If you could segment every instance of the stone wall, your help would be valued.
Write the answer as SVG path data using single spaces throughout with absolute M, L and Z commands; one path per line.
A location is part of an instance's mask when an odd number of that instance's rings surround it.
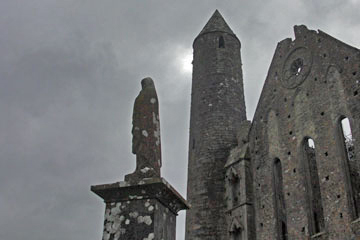
M 250 136 L 251 154 L 254 183 L 257 239 L 278 239 L 277 216 L 274 204 L 274 189 L 272 175 L 274 159 L 279 158 L 282 164 L 283 191 L 287 217 L 286 226 L 288 234 L 287 239 L 306 239 L 310 237 L 318 239 L 355 239 L 355 233 L 352 229 L 358 228 L 358 215 L 354 210 L 358 203 L 358 180 L 356 174 L 349 174 L 353 172 L 359 173 L 359 161 L 352 160 L 348 164 L 340 124 L 340 120 L 344 117 L 349 118 L 355 143 L 354 147 L 355 157 L 359 154 L 360 145 L 356 141 L 360 138 L 359 123 L 360 111 L 359 107 L 360 55 L 359 50 L 349 46 L 322 32 L 309 31 L 305 26 L 295 26 L 295 40 L 286 39 L 278 43 L 257 108 L 254 118 Z M 307 160 L 304 147 L 308 138 L 313 139 L 316 148 L 311 157 L 315 162 L 304 164 Z M 315 220 L 321 216 L 314 217 L 312 209 L 323 209 L 323 226 L 316 230 L 312 227 Z M 316 179 L 318 175 L 318 194 L 312 194 Z

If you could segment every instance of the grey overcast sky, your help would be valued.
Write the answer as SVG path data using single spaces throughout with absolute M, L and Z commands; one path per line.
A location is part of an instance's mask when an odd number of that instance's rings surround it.
M 90 191 L 90 185 L 121 181 L 125 174 L 132 172 L 135 166 L 135 156 L 131 154 L 131 121 L 133 102 L 140 90 L 140 80 L 148 75 L 154 79 L 159 97 L 163 156 L 162 174 L 182 195 L 186 196 L 187 155 L 191 81 L 192 42 L 215 10 L 219 10 L 241 41 L 245 91 L 248 119 L 252 118 L 267 71 L 277 43 L 286 37 L 293 37 L 293 25 L 304 24 L 315 30 L 319 29 L 355 47 L 360 47 L 360 0 L 220 0 L 173 1 L 163 0 L 0 0 L 0 7 L 0 230 L 0 240 L 86 240 L 101 240 L 104 205 L 103 201 Z M 178 218 L 178 239 L 184 239 L 184 212 Z

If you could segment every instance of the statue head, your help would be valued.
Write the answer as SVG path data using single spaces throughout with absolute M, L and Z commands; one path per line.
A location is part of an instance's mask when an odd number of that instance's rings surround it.
M 150 87 L 155 88 L 153 80 L 149 77 L 147 77 L 143 79 L 142 80 L 141 82 L 142 88 L 143 89 Z

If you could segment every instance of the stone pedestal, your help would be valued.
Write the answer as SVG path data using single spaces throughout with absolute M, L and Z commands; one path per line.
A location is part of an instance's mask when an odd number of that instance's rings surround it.
M 91 191 L 95 193 L 103 199 L 106 204 L 104 224 L 103 240 L 176 240 L 176 218 L 178 211 L 189 208 L 187 203 L 173 187 L 162 178 L 146 178 L 136 184 L 131 184 L 127 182 L 120 182 L 109 184 L 91 186 Z

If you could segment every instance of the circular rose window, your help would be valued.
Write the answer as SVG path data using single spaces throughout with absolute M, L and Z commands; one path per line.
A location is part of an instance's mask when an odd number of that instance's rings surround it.
M 301 47 L 295 49 L 288 54 L 284 63 L 282 73 L 282 77 L 281 81 L 283 86 L 290 89 L 294 88 L 300 85 L 306 78 L 310 72 L 312 63 L 312 56 L 310 52 L 305 47 Z

